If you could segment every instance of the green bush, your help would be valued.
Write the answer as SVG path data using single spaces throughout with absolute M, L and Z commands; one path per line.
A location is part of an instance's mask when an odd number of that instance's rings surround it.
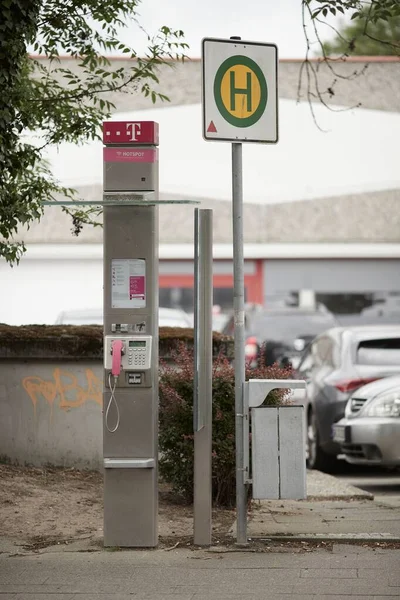
M 193 498 L 194 437 L 193 432 L 193 386 L 194 374 L 193 353 L 182 342 L 174 355 L 174 366 L 164 366 L 160 372 L 159 392 L 160 400 L 159 425 L 160 473 L 164 480 L 172 485 L 173 490 L 184 502 L 191 503 Z M 212 491 L 214 504 L 224 506 L 235 506 L 235 408 L 234 368 L 224 355 L 220 355 L 213 361 L 213 410 L 212 457 Z M 246 379 L 287 379 L 293 376 L 291 368 L 281 368 L 277 365 L 270 367 L 262 365 L 256 369 L 246 369 Z M 288 401 L 288 390 L 275 390 L 268 395 L 266 403 L 270 405 L 281 405 Z

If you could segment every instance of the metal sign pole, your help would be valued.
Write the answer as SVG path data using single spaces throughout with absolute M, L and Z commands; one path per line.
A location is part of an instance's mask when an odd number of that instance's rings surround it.
M 213 288 L 212 257 L 212 210 L 208 209 L 197 210 L 196 221 L 197 235 L 195 236 L 198 246 L 196 254 L 197 262 L 196 272 L 198 279 L 196 285 L 198 305 L 196 309 L 196 330 L 195 335 L 196 357 L 195 367 L 198 371 L 196 379 L 198 387 L 197 391 L 195 412 L 194 447 L 194 544 L 199 545 L 210 545 L 212 537 L 212 295 Z
M 199 210 L 197 207 L 194 212 L 194 358 L 194 377 L 193 386 L 194 390 L 193 395 L 193 431 L 195 432 L 199 430 L 199 414 L 198 391 L 199 363 L 198 365 L 199 341 L 199 311 L 200 299 L 199 295 L 200 291 L 199 282 Z
M 243 438 L 244 416 L 244 405 L 243 398 L 245 378 L 245 346 L 244 323 L 244 265 L 243 242 L 243 196 L 242 173 L 242 143 L 232 143 L 232 189 L 233 247 L 234 293 L 234 347 L 235 357 L 234 361 L 235 369 L 235 416 L 236 470 L 236 501 L 237 523 L 237 544 L 247 544 L 247 510 L 246 487 L 244 481 L 244 451 Z
M 232 143 L 232 174 L 234 288 L 235 383 L 236 466 L 237 543 L 247 544 L 247 491 L 244 467 L 244 397 L 245 375 L 244 302 L 243 212 L 242 175 L 242 143 L 276 143 L 278 139 L 278 94 L 277 79 L 278 53 L 276 45 L 272 44 L 240 40 L 240 36 L 232 36 L 228 39 L 206 38 L 202 39 L 202 96 L 203 116 L 202 120 L 203 138 L 207 141 L 228 141 Z

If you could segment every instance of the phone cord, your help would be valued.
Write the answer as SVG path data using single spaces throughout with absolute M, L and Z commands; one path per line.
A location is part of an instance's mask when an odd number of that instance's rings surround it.
M 107 407 L 105 417 L 105 422 L 107 430 L 111 433 L 116 432 L 119 426 L 120 420 L 120 414 L 118 404 L 115 397 L 115 392 L 118 376 L 114 376 L 114 381 L 112 384 L 111 379 L 112 375 L 109 371 L 108 378 L 108 382 L 110 390 L 110 396 Z M 111 407 L 113 401 L 116 408 L 117 416 L 116 423 L 113 429 L 109 427 L 109 414 Z

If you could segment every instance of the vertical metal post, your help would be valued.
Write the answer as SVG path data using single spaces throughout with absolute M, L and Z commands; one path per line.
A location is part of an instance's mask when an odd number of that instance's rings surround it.
M 199 210 L 198 261 L 198 280 L 197 284 L 199 303 L 197 311 L 198 329 L 198 348 L 196 353 L 198 368 L 198 408 L 197 427 L 194 432 L 194 544 L 199 545 L 211 545 L 212 529 L 212 353 L 212 302 L 213 298 L 212 249 L 212 209 Z
M 244 403 L 243 399 L 245 378 L 245 360 L 244 305 L 244 265 L 243 242 L 243 196 L 242 173 L 242 143 L 232 143 L 232 189 L 233 247 L 234 293 L 234 340 L 235 390 L 235 413 L 236 473 L 236 501 L 237 523 L 237 544 L 247 544 L 247 508 L 246 487 L 244 481 L 244 446 L 243 441 L 244 419 Z
M 193 397 L 193 428 L 194 432 L 198 431 L 201 426 L 199 422 L 198 383 L 199 369 L 198 361 L 199 339 L 199 308 L 200 300 L 199 293 L 200 291 L 199 280 L 199 210 L 197 207 L 194 214 L 194 366 Z

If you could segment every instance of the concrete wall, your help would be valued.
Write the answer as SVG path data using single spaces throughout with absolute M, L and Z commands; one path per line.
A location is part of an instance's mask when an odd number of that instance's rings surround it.
M 0 323 L 0 461 L 41 466 L 48 464 L 83 469 L 101 469 L 103 453 L 102 408 L 103 378 L 103 334 L 101 326 L 32 326 L 14 327 Z M 189 348 L 193 348 L 193 329 L 186 329 L 161 327 L 159 333 L 159 354 L 161 363 L 173 365 L 177 343 L 185 343 Z M 232 338 L 213 333 L 213 352 L 214 358 L 222 351 L 228 358 L 233 359 L 233 342 Z
M 0 362 L 0 459 L 39 466 L 48 464 L 79 468 L 100 469 L 102 462 L 102 361 L 21 361 L 15 360 Z

